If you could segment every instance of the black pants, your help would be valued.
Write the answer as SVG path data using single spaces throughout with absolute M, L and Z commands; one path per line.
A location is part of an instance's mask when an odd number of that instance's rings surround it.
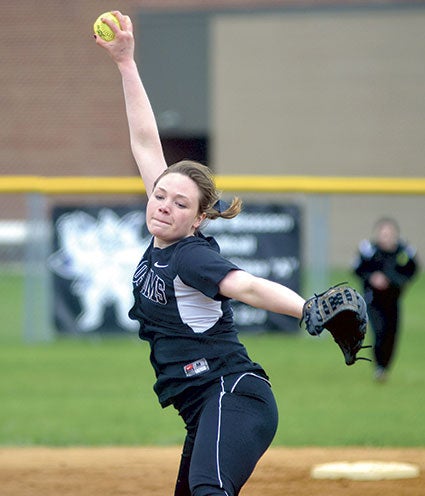
M 253 471 L 258 461 L 271 443 L 277 429 L 278 415 L 276 403 L 269 382 L 257 375 L 249 373 L 222 377 L 220 382 L 211 386 L 200 395 L 193 395 L 189 405 L 175 405 L 186 423 L 187 435 L 184 444 L 175 492 L 175 496 L 236 496 Z
M 380 300 L 374 299 L 368 306 L 368 313 L 372 329 L 374 333 L 374 351 L 376 366 L 384 368 L 388 368 L 390 365 L 394 356 L 396 345 L 399 323 L 399 306 L 397 300 Z

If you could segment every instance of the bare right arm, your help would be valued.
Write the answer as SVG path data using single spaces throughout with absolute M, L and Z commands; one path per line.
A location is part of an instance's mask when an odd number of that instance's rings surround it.
M 138 167 L 148 196 L 152 193 L 154 181 L 167 167 L 154 114 L 147 94 L 139 74 L 134 57 L 134 40 L 132 23 L 129 17 L 123 15 L 118 11 L 113 11 L 120 22 L 121 29 L 106 18 L 105 21 L 115 33 L 115 39 L 107 43 L 99 37 L 96 38 L 96 43 L 106 49 L 109 54 L 116 64 L 121 74 L 132 152 Z
M 305 299 L 289 288 L 278 283 L 259 277 L 257 277 L 242 270 L 232 270 L 222 280 L 219 285 L 220 294 L 227 297 L 243 302 L 251 306 L 273 312 L 292 316 L 299 319 L 301 318 Z

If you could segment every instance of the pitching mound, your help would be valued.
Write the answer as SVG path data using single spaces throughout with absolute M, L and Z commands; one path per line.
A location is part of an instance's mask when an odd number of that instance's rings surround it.
M 58 449 L 40 448 L 0 448 L 0 495 L 5 496 L 162 496 L 172 495 L 181 449 L 176 447 L 158 448 L 111 448 L 62 448 Z M 425 449 L 363 449 L 303 448 L 297 449 L 273 448 L 265 454 L 240 496 L 338 496 L 377 496 L 388 495 L 423 496 L 425 484 Z M 361 480 L 345 479 L 318 479 L 311 476 L 312 469 L 317 465 L 334 462 L 336 460 L 354 464 L 367 460 L 377 460 L 388 463 L 411 464 L 419 468 L 418 477 L 405 479 Z

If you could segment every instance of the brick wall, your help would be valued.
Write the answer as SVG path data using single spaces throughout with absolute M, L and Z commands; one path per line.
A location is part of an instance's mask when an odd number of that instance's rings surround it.
M 20 0 L 16 2 L 2 2 L 3 21 L 0 36 L 1 69 L 0 74 L 0 174 L 73 175 L 136 175 L 137 171 L 130 152 L 119 73 L 104 51 L 97 47 L 92 37 L 92 23 L 100 13 L 115 8 L 134 17 L 140 9 L 187 9 L 240 8 L 298 6 L 335 3 L 335 0 L 274 0 L 116 0 L 112 2 L 101 0 L 44 1 Z M 0 195 L 0 217 L 14 217 L 23 214 L 22 198 Z M 352 0 L 344 3 L 365 4 L 367 0 Z
M 116 0 L 112 2 L 101 0 L 44 1 L 21 0 L 17 2 L 3 2 L 2 8 L 4 21 L 0 33 L 1 64 L 0 174 L 96 174 L 109 175 L 136 174 L 135 167 L 129 152 L 127 130 L 118 71 L 108 59 L 108 55 L 95 45 L 92 35 L 92 23 L 99 13 L 115 8 L 134 16 L 140 8 L 151 9 L 226 8 L 275 7 L 281 5 L 335 4 L 335 0 L 274 0 Z M 350 4 L 364 4 L 366 0 L 351 0 Z

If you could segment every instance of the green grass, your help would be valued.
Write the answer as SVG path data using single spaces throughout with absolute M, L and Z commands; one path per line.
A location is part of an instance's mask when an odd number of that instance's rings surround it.
M 20 337 L 23 324 L 23 300 L 24 296 L 23 279 L 21 275 L 15 272 L 11 272 L 5 271 L 0 265 L 0 314 L 1 318 L 0 335 L 0 347 L 12 342 L 20 342 Z
M 173 408 L 161 409 L 152 390 L 154 378 L 149 362 L 149 347 L 134 336 L 121 338 L 61 338 L 48 343 L 26 344 L 22 338 L 23 290 L 21 276 L 1 273 L 0 282 L 0 312 L 2 319 L 0 338 L 0 445 L 173 445 L 181 443 L 185 433 L 182 421 Z M 291 446 L 332 446 L 355 445 L 380 446 L 425 446 L 423 423 L 425 416 L 425 372 L 424 363 L 425 331 L 422 327 L 425 277 L 420 276 L 408 291 L 403 305 L 404 315 L 400 345 L 390 380 L 385 385 L 372 382 L 372 366 L 364 361 L 349 367 L 345 366 L 341 352 L 329 337 L 312 338 L 303 332 L 298 336 L 267 334 L 241 337 L 253 359 L 262 363 L 270 375 L 280 410 L 280 426 L 273 444 Z M 332 273 L 332 283 L 347 279 L 347 273 Z

